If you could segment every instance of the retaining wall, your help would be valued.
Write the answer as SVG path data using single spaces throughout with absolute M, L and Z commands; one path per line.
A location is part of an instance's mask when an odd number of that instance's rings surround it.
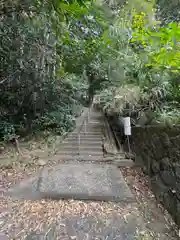
M 150 126 L 146 127 L 132 127 L 132 135 L 130 138 L 132 152 L 136 154 L 135 161 L 141 165 L 143 169 L 149 176 L 151 183 L 153 191 L 158 201 L 162 203 L 172 216 L 178 225 L 180 225 L 180 126 L 172 128 L 168 128 L 160 126 Z M 124 145 L 125 149 L 127 148 L 127 140 Z

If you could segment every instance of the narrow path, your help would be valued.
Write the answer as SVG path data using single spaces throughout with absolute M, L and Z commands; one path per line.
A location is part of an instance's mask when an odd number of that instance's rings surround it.
M 113 239 L 122 240 L 151 240 L 153 238 L 147 230 L 139 211 L 134 197 L 126 183 L 120 170 L 113 164 L 106 164 L 102 146 L 103 136 L 103 116 L 93 108 L 89 116 L 88 113 L 79 120 L 79 124 L 74 132 L 65 140 L 57 154 L 59 158 L 59 164 L 52 168 L 45 168 L 27 181 L 23 181 L 9 190 L 8 194 L 11 198 L 19 201 L 19 208 L 12 211 L 12 219 L 14 214 L 19 215 L 20 221 L 15 227 L 11 222 L 10 218 L 6 219 L 7 232 L 11 232 L 10 239 L 46 239 L 57 240 L 55 239 L 94 240 L 102 239 L 107 240 Z M 31 208 L 31 214 L 24 216 L 20 214 L 27 207 L 26 202 Z M 41 225 L 41 218 L 45 219 L 45 224 Z M 22 227 L 23 224 L 23 232 L 18 229 Z M 14 227 L 14 233 L 12 230 L 13 225 Z M 123 161 L 122 155 L 121 160 Z

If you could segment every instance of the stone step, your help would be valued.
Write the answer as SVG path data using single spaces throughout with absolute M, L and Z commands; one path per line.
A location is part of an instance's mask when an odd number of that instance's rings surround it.
M 92 144 L 85 145 L 83 142 L 80 146 L 80 150 L 86 151 L 87 150 L 94 152 L 99 151 L 103 152 L 102 151 L 102 146 L 100 145 L 90 145 Z M 74 145 L 76 144 L 72 145 L 68 144 L 69 145 L 62 146 L 62 150 L 68 150 L 66 151 L 70 150 L 74 151 L 78 151 L 78 144 Z
M 60 157 L 61 161 L 64 162 L 73 162 L 71 163 L 78 162 L 92 162 L 102 164 L 108 164 L 113 165 L 119 168 L 124 167 L 132 167 L 134 166 L 134 162 L 131 160 L 123 158 L 119 159 L 112 159 L 114 158 L 109 159 L 97 156 L 75 156 L 73 157 L 68 155 L 64 155 L 64 157 Z
M 80 151 L 80 155 L 87 156 L 103 156 L 103 152 L 101 148 L 101 151 L 97 151 L 99 150 L 95 151 L 81 149 Z
M 102 141 L 92 141 L 88 139 L 84 139 L 83 141 L 83 145 L 94 146 L 102 146 Z M 78 142 L 77 139 L 69 139 L 71 140 L 67 140 L 62 143 L 64 147 L 68 146 L 72 146 L 72 145 L 77 147 L 78 146 Z
M 103 131 L 90 131 L 92 130 L 88 131 L 89 130 L 85 131 L 87 132 L 83 131 L 79 134 L 88 135 L 101 135 L 99 136 L 103 135 Z
M 44 199 L 50 199 L 54 200 L 65 199 L 88 200 L 97 201 L 112 201 L 126 203 L 130 203 L 135 202 L 135 199 L 127 185 L 120 171 L 116 166 L 95 164 L 89 163 L 71 164 L 66 163 L 62 163 L 53 168 L 46 168 L 37 176 L 28 180 L 24 180 L 19 184 L 8 190 L 8 195 L 15 199 L 35 200 Z
M 103 120 L 105 118 L 101 115 L 103 114 L 91 113 L 89 116 L 90 121 L 91 120 L 95 120 L 99 119 Z
M 103 138 L 100 134 L 99 136 L 97 135 L 91 136 L 83 135 L 77 136 L 73 135 L 75 136 L 69 136 L 68 138 L 64 139 L 64 142 L 75 141 L 79 141 L 79 137 L 81 141 L 82 138 L 85 142 L 102 142 Z
M 93 121 L 95 122 L 92 121 L 90 122 L 86 122 L 86 126 L 89 127 L 96 128 L 97 129 L 99 127 L 103 127 L 103 125 L 101 121 Z M 82 124 L 78 124 L 75 126 L 80 126 L 78 127 L 82 126 Z M 83 125 L 85 125 L 84 123 Z
M 125 159 L 125 154 L 120 155 L 116 156 L 117 155 L 110 155 L 112 156 L 104 154 L 104 158 L 106 161 L 117 160 L 121 159 Z
M 63 148 L 58 150 L 58 154 L 62 154 L 61 153 L 76 155 L 75 154 L 77 155 L 79 152 L 79 151 L 80 150 L 80 154 L 91 155 L 102 155 L 103 153 L 103 149 L 101 148 L 83 148 L 82 145 L 80 149 L 79 149 L 77 148 L 79 147 L 73 148 L 65 148 L 67 149 Z
M 78 139 L 79 140 L 79 138 L 81 139 L 80 140 L 90 140 L 91 142 L 96 141 L 102 141 L 102 137 L 100 136 L 95 135 L 93 136 L 81 135 L 79 136 L 81 137 L 72 136 L 69 138 L 67 139 L 74 139 L 72 140 Z
M 94 118 L 90 117 L 88 121 L 87 119 L 87 123 L 90 124 L 95 124 L 93 125 L 98 124 L 96 125 L 100 124 L 99 125 L 101 124 L 101 126 L 104 120 L 102 117 Z
M 96 129 L 104 127 L 102 126 L 104 125 L 100 122 L 96 122 L 92 123 L 94 122 L 90 122 L 88 123 L 86 122 L 82 125 L 84 126 L 80 125 L 83 127 L 85 126 L 91 128 Z
M 85 125 L 86 127 L 95 129 L 102 128 L 103 127 L 102 123 L 89 123 L 85 122 L 84 124 L 75 125 L 78 126 L 80 128 L 84 128 Z
M 93 142 L 100 141 L 102 142 L 102 137 L 100 136 L 86 136 L 80 135 L 80 142 L 81 141 L 89 141 Z M 74 140 L 79 140 L 79 138 L 76 136 L 69 136 L 66 140 L 68 141 L 71 140 L 69 141 Z
M 85 156 L 103 156 L 103 152 L 101 151 L 96 151 L 92 152 L 89 150 L 90 151 L 86 150 L 80 150 L 80 154 L 79 153 L 79 151 L 78 150 L 74 151 L 75 150 L 68 150 L 68 151 L 61 149 L 63 150 L 58 151 L 57 154 L 60 155 L 70 155 L 74 156 L 78 155 L 78 154 L 87 157 Z
M 79 136 L 80 134 L 80 138 L 81 137 L 86 139 L 87 138 L 102 138 L 103 136 L 103 134 L 101 133 L 86 133 L 82 132 L 78 134 L 76 133 L 74 133 L 68 136 L 68 138 L 76 138 L 76 140 Z
M 95 124 L 99 125 L 103 125 L 102 124 L 104 120 L 103 118 L 90 118 L 88 122 L 86 123 L 89 124 L 94 124 L 95 126 Z
M 50 198 L 65 199 L 93 200 L 106 201 L 118 201 L 116 202 L 127 201 L 134 202 L 134 198 L 127 185 L 120 171 L 116 167 L 108 165 L 91 164 L 83 163 L 85 164 L 61 164 L 51 171 L 45 170 L 42 172 L 40 185 L 39 187 L 39 191 L 45 198 L 49 196 Z
M 66 163 L 68 162 L 72 163 L 79 162 L 87 163 L 89 162 L 99 164 L 106 164 L 115 166 L 119 168 L 124 167 L 132 167 L 134 166 L 134 162 L 131 160 L 126 159 L 124 158 L 117 160 L 112 160 L 114 159 L 109 160 L 102 157 L 96 156 L 88 156 L 90 157 L 84 156 L 74 156 L 74 157 L 67 155 L 68 156 L 60 157 L 61 161 Z
M 102 125 L 103 122 L 101 120 L 97 119 L 98 120 L 94 119 L 90 119 L 88 123 L 87 121 L 87 125 L 93 126 L 97 126 L 101 125 L 102 127 L 103 123 Z
M 98 132 L 94 131 L 95 132 L 82 132 L 78 133 L 74 132 L 71 134 L 69 135 L 72 136 L 77 136 L 79 134 L 82 136 L 101 136 L 102 134 L 102 132 Z
M 102 134 L 102 129 L 95 129 L 89 128 L 89 131 L 87 127 L 86 134 L 89 133 L 87 134 L 100 133 Z M 82 130 L 78 131 L 75 129 L 71 134 L 83 133 L 84 135 L 85 131 L 85 128 L 81 128 L 81 129 Z
M 93 155 L 89 156 L 77 155 L 71 156 L 73 155 L 61 155 L 57 154 L 56 156 L 56 160 L 59 156 L 59 160 L 62 161 L 96 161 L 101 162 L 99 161 L 103 162 L 103 156 L 99 156 Z
M 100 121 L 98 120 L 93 120 L 95 121 L 92 120 L 88 122 L 86 122 L 87 126 L 98 128 L 96 127 L 102 127 L 103 125 L 101 119 Z
M 86 128 L 86 131 L 85 128 L 82 128 L 81 131 L 81 133 L 92 134 L 94 133 L 98 134 L 102 134 L 103 133 L 103 129 L 99 128 L 95 129 L 96 128 Z
M 101 114 L 97 113 L 99 114 L 95 113 L 92 113 L 88 116 L 90 116 L 89 119 L 94 119 L 92 120 L 96 119 L 100 119 L 104 120 L 104 118 L 103 114 L 99 113 Z

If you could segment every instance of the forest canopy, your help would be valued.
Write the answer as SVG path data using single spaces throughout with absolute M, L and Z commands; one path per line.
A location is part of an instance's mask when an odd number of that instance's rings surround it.
M 48 130 L 62 135 L 73 127 L 75 117 L 79 114 L 82 107 L 90 104 L 94 96 L 99 95 L 101 100 L 101 104 L 104 109 L 112 109 L 118 113 L 122 113 L 124 106 L 129 106 L 130 111 L 135 111 L 141 112 L 145 109 L 151 112 L 155 112 L 154 118 L 160 122 L 167 122 L 173 124 L 179 123 L 180 115 L 179 105 L 180 97 L 180 28 L 179 17 L 180 5 L 178 1 L 173 1 L 170 7 L 166 0 L 148 1 L 144 0 L 114 1 L 60 0 L 48 0 L 44 1 L 36 0 L 31 1 L 27 0 L 1 1 L 0 8 L 0 98 L 0 139 L 8 141 L 18 135 L 22 136 L 34 132 Z M 134 92 L 127 97 L 129 90 Z

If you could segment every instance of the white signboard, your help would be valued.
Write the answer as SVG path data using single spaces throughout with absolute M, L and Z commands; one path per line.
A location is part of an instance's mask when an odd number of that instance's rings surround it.
M 130 134 L 131 136 L 131 128 L 130 117 L 126 117 L 123 119 L 124 125 L 124 134 L 129 136 Z

